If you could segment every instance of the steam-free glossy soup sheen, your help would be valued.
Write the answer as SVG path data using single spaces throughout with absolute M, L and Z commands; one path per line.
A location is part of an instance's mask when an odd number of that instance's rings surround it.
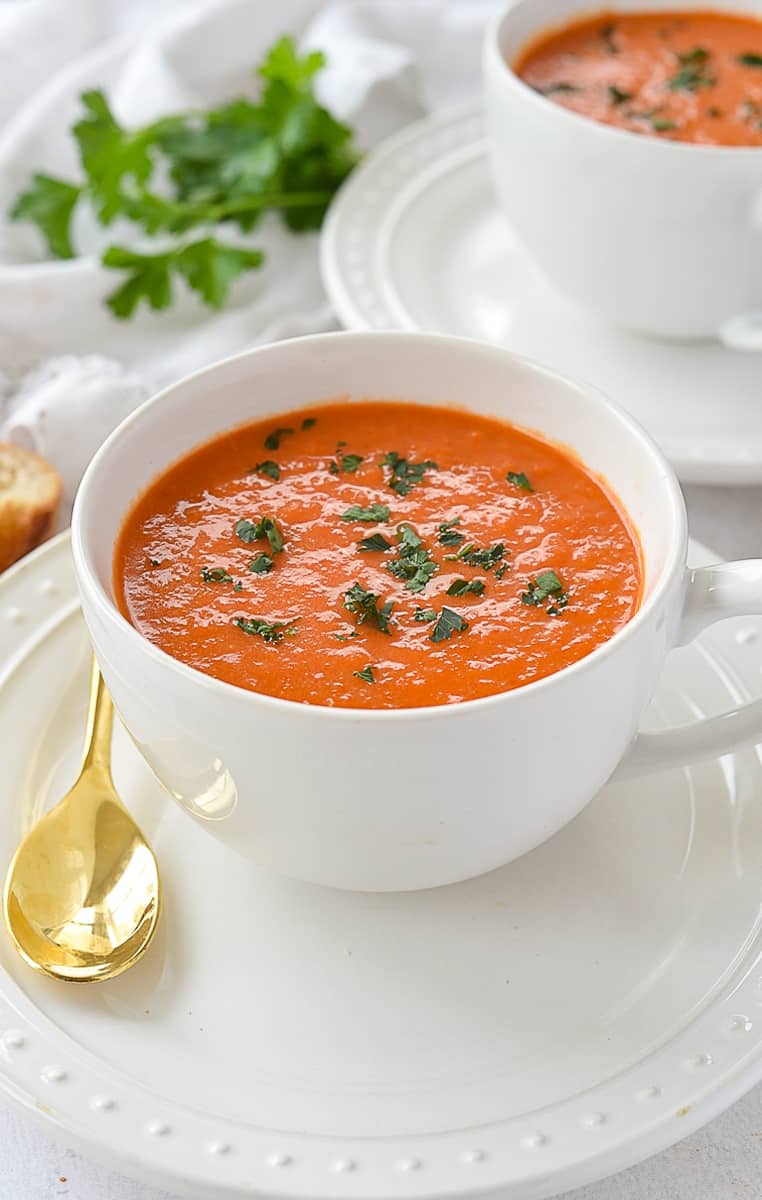
M 638 133 L 685 142 L 733 146 L 762 146 L 762 21 L 750 16 L 723 12 L 677 10 L 636 13 L 606 12 L 546 33 L 526 47 L 513 67 L 518 75 L 550 100 L 585 116 Z
M 207 674 L 259 693 L 320 705 L 390 708 L 445 704 L 499 693 L 550 675 L 598 648 L 628 621 L 638 605 L 641 573 L 637 541 L 611 494 L 570 453 L 501 422 L 456 409 L 386 402 L 336 402 L 238 428 L 192 451 L 153 482 L 127 515 L 115 550 L 114 585 L 120 609 L 143 635 L 171 655 Z

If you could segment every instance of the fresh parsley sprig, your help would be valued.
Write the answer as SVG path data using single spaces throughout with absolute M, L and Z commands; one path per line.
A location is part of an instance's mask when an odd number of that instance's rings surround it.
M 71 227 L 75 206 L 85 202 L 106 227 L 119 215 L 136 224 L 147 234 L 182 238 L 150 254 L 115 245 L 106 250 L 101 260 L 105 267 L 128 271 L 124 283 L 106 299 L 115 317 L 129 318 L 141 302 L 158 311 L 173 303 L 175 281 L 180 278 L 212 308 L 224 305 L 233 281 L 244 272 L 261 267 L 265 257 L 260 249 L 220 242 L 209 231 L 226 223 L 250 233 L 266 210 L 275 211 L 292 232 L 319 228 L 329 202 L 358 159 L 349 128 L 318 103 L 314 91 L 315 78 L 326 63 L 322 52 L 299 55 L 290 37 L 275 41 L 257 70 L 262 92 L 256 101 L 240 98 L 206 111 L 171 114 L 136 129 L 125 128 L 115 116 L 102 89 L 82 93 L 83 114 L 73 127 L 84 178 L 78 183 L 38 172 L 13 206 L 10 217 L 37 225 L 53 257 L 75 258 Z M 150 186 L 156 178 L 167 180 L 167 195 Z M 198 227 L 205 231 L 198 241 L 182 237 Z

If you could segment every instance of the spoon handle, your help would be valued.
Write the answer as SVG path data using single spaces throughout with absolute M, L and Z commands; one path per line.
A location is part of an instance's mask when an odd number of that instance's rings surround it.
M 82 770 L 93 768 L 101 770 L 110 775 L 111 743 L 113 724 L 113 703 L 102 676 L 95 655 L 92 659 L 89 704 L 83 754 Z

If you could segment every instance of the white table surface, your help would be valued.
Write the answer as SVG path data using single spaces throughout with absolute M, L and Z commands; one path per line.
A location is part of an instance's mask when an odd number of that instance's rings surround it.
M 762 1195 L 762 1085 L 703 1130 L 652 1159 L 610 1179 L 567 1194 L 567 1200 L 759 1200 Z M 129 1180 L 50 1140 L 43 1126 L 0 1101 L 0 1200 L 171 1200 L 175 1197 Z M 686 490 L 692 535 L 726 558 L 762 556 L 762 489 L 690 488 Z

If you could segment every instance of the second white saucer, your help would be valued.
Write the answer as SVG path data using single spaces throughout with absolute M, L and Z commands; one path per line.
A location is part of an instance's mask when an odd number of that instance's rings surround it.
M 349 179 L 333 204 L 322 235 L 322 267 L 325 286 L 339 318 L 349 328 L 430 330 L 500 342 L 516 351 L 595 384 L 639 419 L 658 441 L 684 482 L 726 484 L 762 483 L 762 357 L 730 350 L 717 343 L 660 342 L 621 330 L 575 306 L 552 289 L 520 247 L 497 206 L 489 174 L 481 113 L 472 108 L 418 122 L 378 147 Z

